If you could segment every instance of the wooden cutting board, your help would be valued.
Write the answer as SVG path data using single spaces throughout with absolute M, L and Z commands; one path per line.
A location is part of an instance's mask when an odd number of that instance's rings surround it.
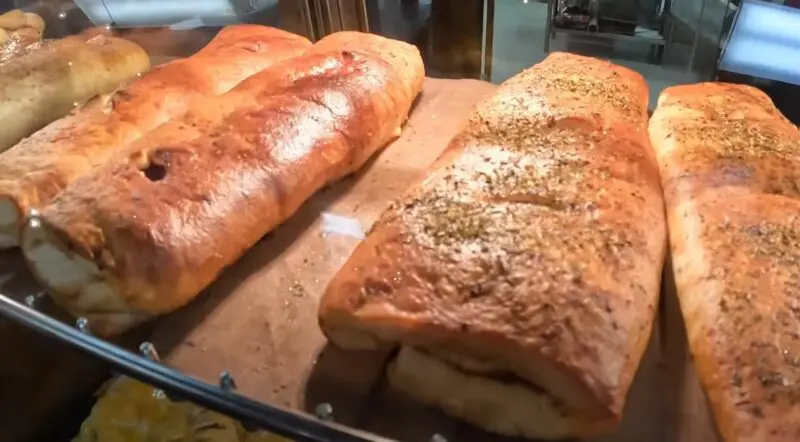
M 213 383 L 222 371 L 233 373 L 241 393 L 262 401 L 309 411 L 321 403 L 331 403 L 336 421 L 404 441 L 428 441 L 436 433 L 452 441 L 501 441 L 506 439 L 487 434 L 413 402 L 388 387 L 383 376 L 387 355 L 375 353 L 345 353 L 328 345 L 316 323 L 317 304 L 327 284 L 354 249 L 359 240 L 389 203 L 420 177 L 427 166 L 442 152 L 476 103 L 495 88 L 491 84 L 474 80 L 426 80 L 423 92 L 400 139 L 391 144 L 358 175 L 332 185 L 307 202 L 295 216 L 265 238 L 193 303 L 156 324 L 153 340 L 167 364 Z M 596 441 L 648 442 L 652 441 L 711 442 L 717 440 L 705 401 L 692 368 L 672 285 L 667 277 L 661 314 L 650 346 L 630 393 L 623 423 L 616 433 Z

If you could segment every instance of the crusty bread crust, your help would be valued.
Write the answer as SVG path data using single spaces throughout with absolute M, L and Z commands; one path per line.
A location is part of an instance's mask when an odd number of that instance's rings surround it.
M 695 366 L 714 413 L 722 438 L 729 442 L 800 441 L 800 251 L 800 134 L 795 126 L 783 117 L 764 93 L 749 86 L 713 83 L 671 87 L 663 92 L 648 129 L 658 158 L 665 195 L 675 280 Z
M 584 435 L 611 428 L 620 417 L 626 394 L 648 340 L 655 311 L 666 244 L 663 204 L 656 165 L 647 138 L 647 87 L 641 75 L 601 60 L 558 52 L 503 84 L 493 96 L 482 103 L 424 180 L 386 211 L 331 283 L 320 305 L 320 325 L 333 343 L 346 348 L 390 347 L 399 344 L 421 347 L 433 355 L 458 354 L 473 360 L 488 361 L 493 368 L 545 389 L 575 417 L 560 436 Z M 542 436 L 529 427 L 528 437 Z
M 131 146 L 127 157 L 80 178 L 43 210 L 37 222 L 25 227 L 23 249 L 37 277 L 48 286 L 58 302 L 76 315 L 91 315 L 96 332 L 108 334 L 120 332 L 147 318 L 174 310 L 190 301 L 266 233 L 287 219 L 318 189 L 359 169 L 372 155 L 398 135 L 424 79 L 423 63 L 416 47 L 371 34 L 339 33 L 328 36 L 306 54 L 258 73 L 227 94 L 206 101 L 179 120 L 162 126 Z
M 109 36 L 98 36 L 88 39 L 77 37 L 66 38 L 42 46 L 37 50 L 25 51 L 0 64 L 0 120 L 3 124 L 3 129 L 0 133 L 0 151 L 4 151 L 35 131 L 72 111 L 76 103 L 81 104 L 95 95 L 109 93 L 149 68 L 149 59 L 145 51 L 133 42 Z
M 112 95 L 101 95 L 78 111 L 49 125 L 0 155 L 0 238 L 0 248 L 17 245 L 20 224 L 28 210 L 42 207 L 81 175 L 112 159 L 118 159 L 128 145 L 157 127 L 198 106 L 202 100 L 228 91 L 250 76 L 280 61 L 301 54 L 312 45 L 306 38 L 276 29 L 254 25 L 235 25 L 223 29 L 212 42 L 193 56 L 161 65 Z M 100 35 L 96 39 L 117 39 Z

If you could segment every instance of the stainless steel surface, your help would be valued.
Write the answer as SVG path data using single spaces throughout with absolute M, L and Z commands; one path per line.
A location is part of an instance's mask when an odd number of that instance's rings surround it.
M 697 50 L 697 47 L 701 32 L 694 32 L 694 40 L 692 45 L 691 52 L 687 69 L 688 72 L 693 72 L 695 64 L 695 58 Z M 707 0 L 700 0 L 702 1 L 699 14 L 696 21 L 696 25 L 698 30 L 701 28 Z
M 634 35 L 608 32 L 596 32 L 587 30 L 560 28 L 553 25 L 555 7 L 557 0 L 547 0 L 547 4 L 548 8 L 544 47 L 545 53 L 549 53 L 551 40 L 559 34 L 575 36 L 576 37 L 590 39 L 601 39 L 615 41 L 635 42 L 647 44 L 657 48 L 662 52 L 668 41 L 660 34 L 653 30 L 637 27 Z

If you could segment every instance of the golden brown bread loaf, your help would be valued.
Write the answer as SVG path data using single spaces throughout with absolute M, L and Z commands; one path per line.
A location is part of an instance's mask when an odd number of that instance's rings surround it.
M 664 91 L 648 128 L 659 163 L 666 203 L 675 282 L 694 364 L 711 405 L 720 434 L 726 442 L 800 441 L 800 250 L 800 133 L 776 108 L 764 93 L 749 86 L 715 83 L 672 87 Z
M 43 46 L 37 50 L 27 52 L 0 64 L 0 121 L 4 125 L 0 135 L 0 151 L 7 149 L 25 137 L 49 123 L 69 113 L 75 106 L 99 94 L 111 92 L 121 84 L 149 68 L 149 60 L 144 50 L 134 43 L 114 37 L 98 36 L 87 41 L 77 38 L 66 38 Z
M 46 26 L 42 17 L 34 13 L 26 13 L 18 9 L 15 9 L 0 15 L 0 64 L 8 61 L 17 56 L 23 55 L 30 50 L 39 46 L 42 39 L 42 35 Z
M 25 13 L 26 17 L 35 17 L 30 20 L 32 25 L 9 31 L 0 29 L 0 64 L 7 62 L 14 58 L 21 56 L 64 40 L 75 40 L 87 42 L 100 35 L 113 36 L 111 32 L 107 29 L 94 27 L 88 28 L 77 34 L 66 37 L 62 39 L 53 39 L 43 40 L 44 21 L 37 14 L 29 13 Z M 125 41 L 138 45 L 138 43 L 129 39 L 125 38 Z M 40 23 L 36 20 L 42 20 Z
M 48 126 L 0 155 L 0 248 L 18 246 L 19 224 L 28 210 L 46 204 L 76 178 L 120 154 L 121 150 L 156 127 L 184 113 L 203 99 L 226 92 L 248 77 L 277 62 L 300 54 L 312 45 L 306 38 L 277 29 L 253 25 L 237 25 L 224 28 L 211 43 L 191 57 L 162 65 L 113 95 L 101 96 L 77 112 Z
M 506 81 L 494 95 L 481 104 L 425 178 L 385 212 L 330 284 L 322 300 L 319 313 L 321 328 L 332 342 L 347 349 L 402 348 L 389 372 L 390 383 L 419 399 L 491 431 L 514 436 L 557 438 L 588 435 L 609 429 L 620 419 L 626 394 L 648 340 L 655 311 L 666 244 L 663 207 L 656 165 L 646 136 L 648 89 L 641 75 L 601 60 L 556 52 L 541 63 Z
M 5 45 L 9 42 L 26 42 L 41 41 L 42 35 L 45 29 L 46 25 L 42 17 L 35 13 L 25 12 L 19 9 L 15 9 L 6 12 L 0 15 L 0 56 L 0 61 L 4 58 L 9 47 L 14 47 L 15 45 Z
M 343 33 L 327 36 L 310 53 L 258 73 L 228 94 L 208 100 L 178 121 L 162 126 L 132 146 L 129 156 L 78 179 L 25 227 L 22 246 L 32 270 L 62 306 L 74 314 L 87 317 L 95 333 L 113 334 L 188 303 L 262 236 L 292 215 L 308 197 L 326 184 L 358 170 L 370 156 L 398 135 L 425 76 L 420 55 L 414 46 L 369 34 Z

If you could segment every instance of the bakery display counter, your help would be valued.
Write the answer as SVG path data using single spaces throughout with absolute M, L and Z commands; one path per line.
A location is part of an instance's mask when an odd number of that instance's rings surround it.
M 490 79 L 493 2 L 399 2 L 391 9 L 378 2 L 307 1 L 205 2 L 194 12 L 180 2 L 142 2 L 139 10 L 124 2 L 34 2 L 0 16 L 0 176 L 0 442 L 57 441 L 79 442 L 481 441 L 541 440 L 698 442 L 751 441 L 789 442 L 800 439 L 800 337 L 797 209 L 800 131 L 755 87 L 710 82 L 668 87 L 656 102 L 642 73 L 603 59 L 557 51 L 499 85 L 473 78 Z M 391 10 L 401 11 L 406 27 L 395 28 Z
M 461 126 L 474 105 L 494 91 L 494 85 L 476 80 L 428 79 L 400 138 L 393 142 L 356 175 L 331 185 L 311 199 L 281 227 L 270 233 L 188 306 L 111 341 L 137 354 L 141 342 L 153 343 L 162 364 L 203 381 L 215 389 L 223 372 L 235 378 L 236 392 L 255 401 L 308 413 L 307 419 L 332 418 L 334 422 L 394 440 L 411 441 L 443 440 L 462 441 L 507 440 L 481 431 L 413 401 L 388 386 L 384 373 L 390 354 L 377 352 L 346 352 L 329 345 L 317 326 L 317 305 L 329 282 L 383 210 L 423 173 L 440 154 Z M 619 441 L 662 440 L 666 441 L 707 442 L 716 438 L 703 396 L 691 366 L 680 316 L 669 296 L 665 302 L 648 349 L 630 393 L 621 427 L 609 436 L 590 440 Z M 68 415 L 74 431 L 79 419 L 86 418 L 92 395 L 115 369 L 53 340 L 26 330 L 3 318 L 5 353 L 16 355 L 0 366 L 13 374 L 0 378 L 9 382 L 2 393 L 13 392 L 14 402 L 4 399 L 2 407 L 15 407 L 14 418 L 3 412 L 4 428 L 18 428 L 8 440 L 21 440 L 42 428 L 35 423 Z M 2 255 L 5 272 L 4 294 L 63 320 L 69 326 L 76 322 L 53 306 L 25 269 L 20 253 L 11 251 Z M 64 412 L 81 399 L 85 405 L 78 413 Z M 296 440 L 321 440 L 301 436 Z

